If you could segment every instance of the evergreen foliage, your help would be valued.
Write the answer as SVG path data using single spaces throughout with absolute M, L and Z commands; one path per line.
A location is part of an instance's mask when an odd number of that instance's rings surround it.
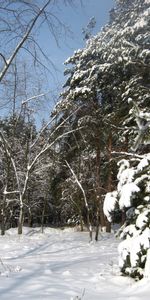
M 124 246 L 128 240 L 128 229 L 136 226 L 135 235 L 141 236 L 147 232 L 146 247 L 141 241 L 137 261 L 134 256 L 134 264 L 131 258 L 132 254 L 129 249 L 120 250 L 123 258 L 121 261 L 121 268 L 123 273 L 138 278 L 143 278 L 146 261 L 146 254 L 149 247 L 149 166 L 149 115 L 150 95 L 149 91 L 150 85 L 150 69 L 149 30 L 150 26 L 149 22 L 150 2 L 146 0 L 134 0 L 132 1 L 116 1 L 116 6 L 111 12 L 111 16 L 109 24 L 99 33 L 87 41 L 86 47 L 77 51 L 65 62 L 68 67 L 65 72 L 68 77 L 59 101 L 55 108 L 53 113 L 59 115 L 66 115 L 80 107 L 78 114 L 74 113 L 74 118 L 77 124 L 84 125 L 81 131 L 84 142 L 77 136 L 76 139 L 80 145 L 80 152 L 76 154 L 81 157 L 81 161 L 88 159 L 84 154 L 89 151 L 96 157 L 90 157 L 92 168 L 92 174 L 87 172 L 87 164 L 83 167 L 84 173 L 81 178 L 81 168 L 79 173 L 79 177 L 82 182 L 84 188 L 87 193 L 89 185 L 84 185 L 85 176 L 91 176 L 88 178 L 93 180 L 93 191 L 97 190 L 97 194 L 87 197 L 93 214 L 94 210 L 94 202 L 101 210 L 101 203 L 103 206 L 103 197 L 106 192 L 109 192 L 105 199 L 104 210 L 109 220 L 115 221 L 118 216 L 122 214 L 122 222 L 125 222 L 121 236 L 125 239 Z M 116 171 L 115 161 L 120 161 L 120 154 L 124 158 L 119 162 L 120 170 L 118 176 L 119 183 L 117 187 L 117 191 L 112 192 L 116 185 L 115 179 Z M 140 218 L 141 211 L 145 216 L 146 227 L 139 228 L 135 221 Z M 72 168 L 76 170 L 76 156 L 72 155 L 71 162 Z M 128 211 L 132 212 L 132 217 L 128 215 Z M 103 227 L 103 222 L 101 217 L 101 224 Z

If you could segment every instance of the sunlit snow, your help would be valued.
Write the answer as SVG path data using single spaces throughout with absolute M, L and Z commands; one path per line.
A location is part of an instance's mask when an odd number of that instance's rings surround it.
M 130 300 L 149 300 L 149 293 L 150 283 L 144 279 L 140 283 L 135 283 L 132 279 L 121 276 L 118 266 L 117 254 L 118 241 L 113 234 L 101 234 L 98 242 L 89 243 L 88 232 L 77 232 L 72 229 L 60 230 L 47 228 L 43 234 L 40 233 L 40 229 L 32 229 L 24 228 L 24 235 L 18 236 L 15 229 L 9 230 L 5 236 L 0 236 L 0 255 L 1 259 L 0 266 L 0 272 L 1 276 L 0 281 L 0 300 L 9 299 L 14 300 L 18 299 L 27 300 L 41 299 L 46 300 L 75 300 L 79 299 L 88 300 L 109 300 L 113 299 L 124 300 L 130 296 Z M 147 269 L 150 267 L 147 264 Z

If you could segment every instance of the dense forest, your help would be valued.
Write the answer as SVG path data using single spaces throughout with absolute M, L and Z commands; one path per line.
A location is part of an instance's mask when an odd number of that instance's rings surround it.
M 56 105 L 52 110 L 50 119 L 47 123 L 43 121 L 42 127 L 39 129 L 34 119 L 34 111 L 29 99 L 21 103 L 20 109 L 18 109 L 17 103 L 18 92 L 25 94 L 25 84 L 16 67 L 15 56 L 6 61 L 5 56 L 1 53 L 1 85 L 4 86 L 4 80 L 6 75 L 5 89 L 8 93 L 4 95 L 9 100 L 9 94 L 13 95 L 11 102 L 11 111 L 7 117 L 1 117 L 0 122 L 0 212 L 1 234 L 4 235 L 6 229 L 18 226 L 18 233 L 22 234 L 22 225 L 35 226 L 79 226 L 81 230 L 88 229 L 91 238 L 98 239 L 99 230 L 111 231 L 112 224 L 116 223 L 121 225 L 118 234 L 123 240 L 119 247 L 120 257 L 120 266 L 123 273 L 138 278 L 143 278 L 144 269 L 148 268 L 148 259 L 150 252 L 150 107 L 150 0 L 116 0 L 116 6 L 111 10 L 109 23 L 95 36 L 86 35 L 86 47 L 78 50 L 65 62 L 66 67 L 65 71 L 66 81 Z M 7 8 L 11 8 L 12 2 L 7 0 L 8 4 Z M 29 26 L 23 36 L 29 32 Z M 36 15 L 31 25 L 36 21 Z

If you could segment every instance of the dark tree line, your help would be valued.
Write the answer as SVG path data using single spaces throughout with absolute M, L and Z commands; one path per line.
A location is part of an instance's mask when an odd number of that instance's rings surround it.
M 89 206 L 91 223 L 95 228 L 106 226 L 110 231 L 110 224 L 108 224 L 103 213 L 103 202 L 106 193 L 112 191 L 116 186 L 117 162 L 120 158 L 122 152 L 126 152 L 130 151 L 131 147 L 136 151 L 138 146 L 140 137 L 136 131 L 135 118 L 131 112 L 132 105 L 127 101 L 131 98 L 139 107 L 139 109 L 148 109 L 149 103 L 149 63 L 148 20 L 147 18 L 149 3 L 142 1 L 117 1 L 117 7 L 111 11 L 111 16 L 110 23 L 99 33 L 96 36 L 89 39 L 85 48 L 77 51 L 66 62 L 67 68 L 65 72 L 67 79 L 59 101 L 54 110 L 53 114 L 58 116 L 58 119 L 73 114 L 69 121 L 68 126 L 72 128 L 83 127 L 76 133 L 68 137 L 68 142 L 60 146 L 60 151 L 64 157 L 63 162 L 67 160 L 82 186 L 86 194 L 87 200 Z M 63 193 L 65 204 L 69 203 L 70 194 L 73 199 L 72 205 L 74 210 L 74 215 L 78 214 L 76 207 L 73 203 L 82 202 L 82 210 L 80 212 L 85 219 L 86 211 L 82 194 L 73 177 L 71 179 L 69 170 L 65 166 L 65 170 L 66 177 L 63 183 L 59 181 L 58 186 L 64 184 Z M 124 212 L 120 213 L 118 210 L 117 219 L 124 218 Z M 148 146 L 142 147 L 147 152 Z

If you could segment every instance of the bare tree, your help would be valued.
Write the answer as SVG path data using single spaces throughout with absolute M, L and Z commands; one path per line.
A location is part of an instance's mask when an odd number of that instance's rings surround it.
M 23 32 L 24 32 L 22 36 L 16 45 L 15 50 L 14 48 L 7 59 L 3 53 L 0 53 L 0 55 L 3 61 L 3 65 L 0 72 L 0 82 L 3 79 L 7 71 L 15 58 L 19 51 L 24 45 L 27 40 L 28 40 L 33 29 L 41 15 L 45 13 L 44 12 L 48 5 L 50 4 L 51 0 L 49 0 L 41 7 L 43 8 L 38 8 L 36 5 L 36 9 L 35 11 L 35 7 L 33 8 L 33 3 L 31 6 L 28 1 L 20 1 L 21 3 L 25 5 L 31 9 L 32 8 L 34 12 L 35 15 L 26 26 L 25 31 L 23 27 Z M 3 10 L 7 12 L 12 12 L 15 17 L 16 22 L 17 20 L 17 25 L 22 22 L 21 21 L 19 15 L 17 12 L 17 10 L 12 7 L 13 3 L 15 4 L 14 1 L 8 1 L 7 6 L 6 3 L 1 8 L 1 10 Z M 10 31 L 13 29 L 9 27 L 11 26 L 9 24 L 8 22 L 6 23 L 8 28 L 7 30 Z M 21 13 L 24 14 L 27 12 L 27 8 L 24 8 L 24 11 L 22 8 Z M 23 24 L 20 24 L 22 28 L 23 26 L 24 28 Z M 3 24 L 4 23 L 7 21 L 3 20 Z M 35 13 L 36 10 L 37 11 L 36 14 Z M 19 16 L 19 20 L 18 18 Z
M 78 179 L 74 171 L 71 167 L 69 163 L 66 160 L 65 162 L 67 166 L 71 172 L 71 173 L 75 179 L 76 182 L 83 195 L 84 203 L 86 208 L 87 216 L 87 226 L 89 231 L 90 241 L 92 241 L 92 226 L 90 220 L 90 211 L 87 199 L 86 194 L 82 186 L 82 185 Z
M 37 99 L 46 94 L 40 90 L 36 94 L 27 93 L 26 83 L 27 77 L 27 71 L 25 70 L 23 93 L 19 95 L 19 102 L 23 95 L 25 100 L 21 101 L 19 106 L 20 112 L 19 114 L 17 110 L 18 89 L 21 90 L 20 76 L 18 76 L 19 72 L 18 58 L 24 60 L 23 64 L 25 64 L 25 60 L 26 54 L 29 55 L 29 59 L 34 67 L 40 66 L 46 70 L 50 68 L 47 67 L 47 62 L 52 65 L 52 61 L 45 54 L 37 38 L 39 32 L 43 25 L 47 27 L 58 45 L 58 37 L 62 31 L 66 33 L 66 27 L 60 20 L 54 12 L 54 8 L 62 1 L 48 0 L 39 0 L 35 1 L 23 0 L 16 1 L 10 0 L 0 2 L 0 17 L 1 21 L 0 38 L 0 81 L 1 87 L 5 85 L 5 89 L 8 94 L 8 103 L 11 102 L 11 111 L 14 118 L 16 113 L 20 115 L 24 113 L 28 116 L 31 106 L 29 106 L 30 101 Z M 3 193 L 4 203 L 6 204 L 9 196 L 20 205 L 19 212 L 18 233 L 22 233 L 23 217 L 24 212 L 25 200 L 27 189 L 31 175 L 41 159 L 58 140 L 70 132 L 67 132 L 54 138 L 54 134 L 60 126 L 62 126 L 65 121 L 65 119 L 50 135 L 48 139 L 44 141 L 42 148 L 38 148 L 34 153 L 34 150 L 39 142 L 44 129 L 42 128 L 34 141 L 31 139 L 27 141 L 25 166 L 23 180 L 20 176 L 20 171 L 18 166 L 17 157 L 13 152 L 4 131 L 0 131 L 0 143 L 1 149 L 13 171 L 16 184 L 15 189 L 9 190 L 7 182 L 3 188 Z M 73 0 L 64 0 L 64 4 L 73 3 Z M 1 97 L 1 101 L 5 102 L 6 97 Z M 12 93 L 10 91 L 10 81 L 11 79 Z M 53 120 L 52 120 L 45 126 L 49 126 Z M 9 95 L 10 92 L 11 98 Z
M 70 130 L 62 134 L 57 134 L 55 137 L 55 133 L 66 123 L 70 116 L 69 116 L 61 122 L 58 126 L 51 129 L 47 139 L 43 140 L 41 147 L 35 147 L 40 143 L 40 139 L 44 130 L 50 125 L 52 124 L 56 117 L 54 117 L 40 130 L 38 135 L 32 140 L 32 135 L 30 135 L 30 139 L 27 143 L 27 147 L 26 147 L 23 155 L 24 157 L 23 162 L 24 160 L 24 174 L 23 179 L 20 175 L 22 168 L 22 166 L 18 164 L 16 155 L 13 152 L 2 130 L 0 132 L 0 144 L 4 154 L 10 163 L 12 167 L 16 183 L 16 188 L 13 190 L 7 190 L 7 183 L 4 188 L 3 193 L 5 198 L 5 202 L 7 202 L 7 196 L 12 195 L 12 201 L 17 201 L 19 204 L 19 209 L 18 230 L 18 234 L 22 234 L 22 228 L 24 220 L 24 208 L 27 204 L 26 203 L 26 194 L 30 179 L 32 173 L 39 169 L 39 172 L 45 168 L 52 166 L 44 165 L 42 161 L 43 158 L 46 154 L 53 146 L 56 143 L 61 139 L 79 129 L 74 130 Z M 27 99 L 26 102 L 27 104 Z
M 0 2 L 0 18 L 1 22 L 0 37 L 0 73 L 1 91 L 4 84 L 8 90 L 8 81 L 12 74 L 12 68 L 18 68 L 18 57 L 23 64 L 27 60 L 28 65 L 32 65 L 32 77 L 34 71 L 39 73 L 39 68 L 46 76 L 49 71 L 54 79 L 53 71 L 56 70 L 55 66 L 44 50 L 39 37 L 41 32 L 43 30 L 50 34 L 49 43 L 49 47 L 51 47 L 50 39 L 54 38 L 57 45 L 59 45 L 59 36 L 65 36 L 69 31 L 68 27 L 60 19 L 57 15 L 57 6 L 63 3 L 68 4 L 74 2 L 71 0 L 64 1 L 44 0 L 31 1 L 25 0 L 14 1 L 12 0 L 6 0 Z M 6 103 L 6 101 L 1 96 L 1 101 Z M 15 75 L 17 70 L 13 70 Z

